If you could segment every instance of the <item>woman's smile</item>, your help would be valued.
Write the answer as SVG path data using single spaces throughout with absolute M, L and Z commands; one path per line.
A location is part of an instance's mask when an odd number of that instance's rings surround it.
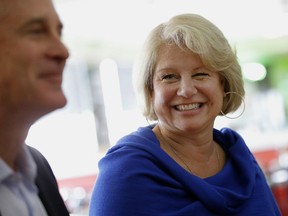
M 176 109 L 180 111 L 194 110 L 200 108 L 201 106 L 201 104 L 199 103 L 193 103 L 189 104 L 183 104 L 175 106 Z

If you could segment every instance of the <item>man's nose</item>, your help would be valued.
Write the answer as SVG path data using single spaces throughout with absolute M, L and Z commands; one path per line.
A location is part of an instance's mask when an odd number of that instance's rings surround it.
M 69 52 L 67 48 L 63 42 L 62 41 L 60 37 L 54 37 L 51 41 L 50 51 L 50 55 L 54 58 L 61 60 L 66 60 L 69 56 Z

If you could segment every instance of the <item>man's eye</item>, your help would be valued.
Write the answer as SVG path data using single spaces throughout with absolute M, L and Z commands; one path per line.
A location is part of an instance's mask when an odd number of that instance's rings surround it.
M 42 34 L 46 32 L 44 28 L 35 28 L 31 29 L 28 31 L 32 34 L 37 34 L 35 35 L 39 34 Z

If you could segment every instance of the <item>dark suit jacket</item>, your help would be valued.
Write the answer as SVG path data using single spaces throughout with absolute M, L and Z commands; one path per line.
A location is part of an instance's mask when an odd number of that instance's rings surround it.
M 37 165 L 37 171 L 36 184 L 39 190 L 39 196 L 45 208 L 48 215 L 51 216 L 69 216 L 69 213 L 60 194 L 58 189 L 58 185 L 55 177 L 50 166 L 47 161 L 44 157 L 39 151 L 29 146 L 28 147 Z

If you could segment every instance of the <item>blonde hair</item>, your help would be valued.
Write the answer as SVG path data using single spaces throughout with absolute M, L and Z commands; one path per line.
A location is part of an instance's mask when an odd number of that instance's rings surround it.
M 194 14 L 182 14 L 173 17 L 168 22 L 160 24 L 153 29 L 148 36 L 144 44 L 142 52 L 134 70 L 134 85 L 139 104 L 143 114 L 148 120 L 157 120 L 157 117 L 154 112 L 151 99 L 153 88 L 153 81 L 154 70 L 158 57 L 160 48 L 166 45 L 176 45 L 182 48 L 187 49 L 199 56 L 205 66 L 212 71 L 217 71 L 224 81 L 224 91 L 238 93 L 236 94 L 227 94 L 223 101 L 222 114 L 226 114 L 230 112 L 236 111 L 241 104 L 245 93 L 241 70 L 236 54 L 221 31 L 212 23 L 200 15 Z

